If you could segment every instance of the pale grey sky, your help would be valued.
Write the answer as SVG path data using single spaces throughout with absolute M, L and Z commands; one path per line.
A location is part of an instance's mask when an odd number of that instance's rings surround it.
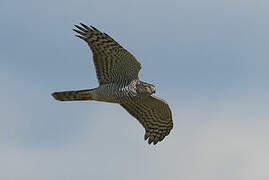
M 0 40 L 0 100 L 0 179 L 13 180 L 37 180 L 119 179 L 142 180 L 147 179 L 222 180 L 267 180 L 269 176 L 268 166 L 269 158 L 269 120 L 268 50 L 269 34 L 269 3 L 265 0 L 230 0 L 226 1 L 206 0 L 129 1 L 123 0 L 108 1 L 98 0 L 43 1 L 39 0 L 0 0 L 0 21 L 1 27 Z M 167 138 L 156 146 L 150 146 L 143 140 L 144 130 L 137 121 L 118 105 L 94 102 L 74 102 L 64 103 L 55 101 L 49 94 L 54 91 L 74 89 L 95 88 L 97 83 L 90 50 L 85 43 L 75 37 L 71 29 L 79 22 L 94 26 L 110 35 L 139 59 L 143 66 L 139 76 L 142 80 L 155 84 L 157 88 L 157 95 L 167 100 L 172 108 L 175 128 Z

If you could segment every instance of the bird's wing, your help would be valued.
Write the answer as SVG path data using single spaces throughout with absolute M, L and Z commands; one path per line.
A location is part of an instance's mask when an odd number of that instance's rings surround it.
M 153 96 L 148 96 L 140 100 L 136 100 L 126 103 L 120 105 L 124 108 L 142 124 L 145 129 L 145 140 L 149 139 L 148 140 L 149 145 L 153 142 L 154 145 L 163 140 L 165 136 L 167 136 L 170 132 L 173 127 L 172 114 L 168 104 L 163 100 L 157 97 Z
M 128 82 L 138 78 L 138 74 L 141 68 L 141 64 L 137 61 L 135 57 L 114 40 L 109 36 L 105 33 L 100 32 L 99 30 L 92 26 L 89 27 L 81 23 L 81 26 L 75 25 L 76 29 L 72 29 L 80 35 L 76 35 L 76 36 L 86 41 L 93 53 L 93 57 L 97 76 L 100 84 L 123 81 L 127 81 Z

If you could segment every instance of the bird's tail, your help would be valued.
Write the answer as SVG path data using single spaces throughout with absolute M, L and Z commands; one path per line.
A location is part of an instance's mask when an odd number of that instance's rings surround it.
M 69 91 L 57 92 L 55 92 L 51 94 L 56 100 L 63 101 L 80 101 L 93 100 L 92 95 L 92 90 L 88 89 L 88 90 Z

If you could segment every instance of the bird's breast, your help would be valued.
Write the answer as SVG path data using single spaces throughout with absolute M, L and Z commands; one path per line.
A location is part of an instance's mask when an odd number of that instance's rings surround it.
M 136 98 L 137 94 L 135 87 L 133 84 L 115 83 L 111 83 L 109 84 L 104 84 L 99 86 L 96 90 L 96 96 L 95 100 L 100 101 L 116 103 L 123 103 L 127 101 L 134 100 L 132 99 Z

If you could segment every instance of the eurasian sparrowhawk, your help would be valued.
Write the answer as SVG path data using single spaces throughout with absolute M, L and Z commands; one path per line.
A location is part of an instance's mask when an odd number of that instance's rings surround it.
M 169 134 L 171 129 L 173 128 L 172 115 L 171 111 L 168 105 L 164 100 L 152 95 L 155 91 L 155 86 L 148 83 L 143 82 L 139 80 L 138 75 L 142 65 L 137 61 L 135 57 L 114 40 L 108 35 L 99 31 L 99 30 L 92 26 L 89 27 L 81 23 L 79 24 L 82 26 L 75 25 L 76 29 L 72 29 L 80 35 L 76 35 L 76 36 L 87 42 L 93 53 L 93 58 L 97 76 L 99 83 L 99 88 L 75 91 L 54 92 L 52 95 L 56 100 L 63 101 L 74 101 L 93 100 L 120 104 L 124 108 L 142 124 L 146 131 L 144 137 L 150 145 L 153 141 L 154 145 L 161 141 Z

